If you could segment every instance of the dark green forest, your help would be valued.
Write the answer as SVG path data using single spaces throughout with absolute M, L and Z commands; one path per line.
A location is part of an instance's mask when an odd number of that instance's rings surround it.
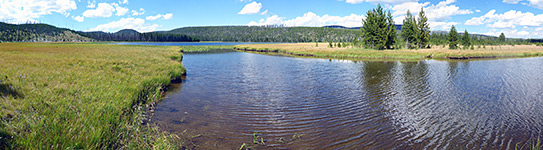
M 0 42 L 87 42 L 94 41 L 93 39 L 82 36 L 76 32 L 68 29 L 62 28 L 58 28 L 50 25 L 44 24 L 25 24 L 17 25 L 0 22 Z
M 209 27 L 190 27 L 180 28 L 169 31 L 161 32 L 164 33 L 179 33 L 195 37 L 203 41 L 217 41 L 240 42 L 307 42 L 350 41 L 354 40 L 354 38 L 360 34 L 359 29 L 328 28 L 326 27 L 292 27 L 270 26 L 211 26 Z
M 101 41 L 135 41 L 158 42 L 199 42 L 200 40 L 196 38 L 182 34 L 168 33 L 153 32 L 145 33 L 140 33 L 137 31 L 130 29 L 125 29 L 115 33 L 97 32 L 78 32 L 82 35 L 94 39 Z
M 198 27 L 188 27 L 180 28 L 169 31 L 160 31 L 144 33 L 140 33 L 134 30 L 128 29 L 113 33 L 99 32 L 77 32 L 69 29 L 61 28 L 45 24 L 25 24 L 17 25 L 4 23 L 0 22 L 0 42 L 81 42 L 104 41 L 137 41 L 160 42 L 186 42 L 209 41 L 242 42 L 330 42 L 355 43 L 362 44 L 363 37 L 360 28 L 348 28 L 340 26 L 312 27 L 293 27 L 271 26 L 220 26 Z M 488 45 L 542 43 L 543 39 L 520 39 L 490 36 L 477 34 L 469 34 L 471 45 Z M 449 41 L 448 31 L 431 31 L 428 43 L 430 45 L 447 45 Z M 402 44 L 405 45 L 401 37 L 401 25 L 394 25 L 397 33 L 396 35 L 398 40 L 393 40 L 396 42 L 395 47 Z M 464 32 L 459 32 L 458 39 L 462 38 Z

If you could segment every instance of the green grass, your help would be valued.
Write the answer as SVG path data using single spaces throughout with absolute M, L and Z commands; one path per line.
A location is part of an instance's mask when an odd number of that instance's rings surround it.
M 229 50 L 233 50 L 234 46 L 232 45 L 218 45 L 214 46 L 181 46 L 181 50 L 185 53 L 206 53 L 220 51 Z
M 265 52 L 270 51 L 272 54 L 275 53 L 293 56 L 341 59 L 373 60 L 421 60 L 430 57 L 436 59 L 468 58 L 472 59 L 487 58 L 527 57 L 538 56 L 543 56 L 543 49 L 537 46 L 533 45 L 503 46 L 489 46 L 489 48 L 479 48 L 472 50 L 452 50 L 439 47 L 434 47 L 431 49 L 409 50 L 405 49 L 395 50 L 375 50 L 360 48 L 331 48 L 324 46 L 316 47 L 314 43 L 288 43 L 284 44 L 265 44 L 243 45 L 235 45 L 236 49 L 257 51 L 258 52 Z M 323 45 L 326 43 L 322 43 L 318 45 Z
M 169 85 L 171 80 L 180 77 L 185 70 L 180 62 L 170 58 L 182 56 L 177 47 L 132 46 L 93 44 L 29 43 L 1 43 L 0 50 L 0 149 L 161 149 L 178 148 L 182 145 L 174 145 L 183 138 L 159 131 L 154 125 L 143 124 L 146 113 L 153 104 L 161 99 L 161 92 L 165 86 Z

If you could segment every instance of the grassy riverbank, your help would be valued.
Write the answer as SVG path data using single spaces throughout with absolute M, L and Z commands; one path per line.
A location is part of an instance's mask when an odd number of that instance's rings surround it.
M 0 149 L 124 149 L 176 148 L 173 143 L 179 142 L 180 138 L 160 131 L 153 126 L 146 123 L 147 113 L 161 97 L 161 91 L 165 86 L 169 85 L 171 80 L 181 76 L 185 70 L 180 62 L 173 59 L 182 57 L 178 47 L 134 46 L 94 44 L 40 43 L 1 43 L 0 49 Z
M 485 48 L 476 46 L 473 50 L 468 49 L 466 50 L 449 50 L 451 49 L 436 46 L 429 49 L 409 50 L 405 49 L 397 50 L 373 50 L 358 48 L 354 48 L 350 47 L 346 48 L 329 48 L 327 43 L 319 43 L 317 48 L 316 43 L 289 43 L 287 44 L 266 44 L 244 45 L 237 45 L 235 48 L 239 50 L 244 50 L 260 52 L 267 52 L 278 53 L 295 56 L 317 57 L 324 58 L 351 59 L 374 59 L 385 60 L 389 59 L 410 60 L 421 60 L 429 57 L 437 59 L 459 59 L 482 58 L 497 58 L 520 57 L 543 56 L 543 47 L 532 45 L 521 45 L 513 46 L 509 45 L 499 46 L 485 46 Z
M 214 46 L 181 46 L 181 50 L 182 49 L 184 53 L 208 53 L 217 51 L 228 50 L 233 50 L 234 46 L 235 45 L 216 45 Z

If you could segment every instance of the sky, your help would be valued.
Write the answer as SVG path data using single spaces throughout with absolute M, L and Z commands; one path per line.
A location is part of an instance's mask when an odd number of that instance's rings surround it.
M 253 26 L 258 25 L 311 26 L 340 25 L 350 27 L 360 27 L 366 12 L 374 8 L 379 4 L 392 13 L 396 24 L 401 24 L 408 9 L 415 15 L 423 8 L 428 17 L 431 30 L 436 31 L 449 31 L 453 24 L 460 33 L 466 30 L 470 33 L 476 33 L 497 36 L 503 32 L 507 37 L 520 38 L 543 38 L 543 0 L 385 0 L 0 0 L 0 21 L 17 24 L 30 23 L 44 23 L 80 31 L 95 31 L 114 32 L 124 29 L 134 29 L 140 32 L 165 31 L 183 27 L 200 26 L 245 25 Z

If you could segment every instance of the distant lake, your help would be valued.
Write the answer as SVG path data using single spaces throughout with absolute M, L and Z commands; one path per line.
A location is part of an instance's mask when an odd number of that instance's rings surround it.
M 117 42 L 112 44 L 123 45 L 145 45 L 164 46 L 208 46 L 227 45 L 233 45 L 252 44 L 271 44 L 267 42 Z
M 414 62 L 388 61 L 390 62 L 350 61 L 272 56 L 240 52 L 227 52 L 208 54 L 185 54 L 183 62 L 187 69 L 187 79 L 158 104 L 153 120 L 162 129 L 176 133 L 199 135 L 194 140 L 200 149 L 238 149 L 244 143 L 253 143 L 253 134 L 262 138 L 266 145 L 254 147 L 258 149 L 513 149 L 517 143 L 523 144 L 537 139 L 543 132 L 543 57 L 495 60 L 471 61 L 448 61 L 426 60 Z

